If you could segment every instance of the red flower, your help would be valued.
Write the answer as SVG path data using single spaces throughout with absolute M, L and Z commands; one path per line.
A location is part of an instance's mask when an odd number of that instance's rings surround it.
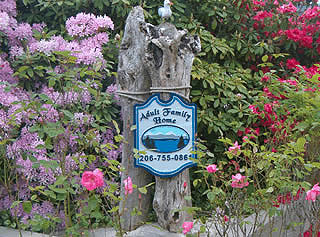
M 293 69 L 297 68 L 298 67 L 296 66 L 301 64 L 294 58 L 290 58 L 292 59 L 288 59 L 286 63 L 287 68 L 289 69 Z

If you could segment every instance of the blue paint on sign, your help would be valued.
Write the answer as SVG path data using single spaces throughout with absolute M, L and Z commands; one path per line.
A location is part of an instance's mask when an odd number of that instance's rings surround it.
M 168 125 L 162 125 L 154 127 L 153 127 L 147 130 L 141 137 L 143 145 L 148 149 L 155 149 L 153 150 L 160 153 L 162 152 L 166 153 L 171 152 L 178 151 L 184 148 L 189 142 L 190 138 L 187 132 L 183 129 L 176 126 Z
M 182 98 L 172 92 L 171 97 L 167 102 L 160 99 L 160 94 L 156 94 L 152 96 L 143 104 L 138 104 L 134 106 L 134 118 L 136 126 L 135 135 L 135 147 L 139 152 L 139 158 L 135 158 L 135 166 L 143 168 L 155 175 L 162 177 L 169 177 L 174 176 L 189 167 L 196 165 L 193 159 L 196 159 L 195 149 L 196 125 L 196 105 L 184 102 Z

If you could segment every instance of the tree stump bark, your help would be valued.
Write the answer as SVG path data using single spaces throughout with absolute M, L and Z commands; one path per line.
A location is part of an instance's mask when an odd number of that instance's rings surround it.
M 144 223 L 146 220 L 151 202 L 151 193 L 144 194 L 140 194 L 135 188 L 132 194 L 125 195 L 124 185 L 124 181 L 127 177 L 131 177 L 132 183 L 140 187 L 144 186 L 152 182 L 153 176 L 143 169 L 134 167 L 134 132 L 131 128 L 133 124 L 133 106 L 137 103 L 141 103 L 147 99 L 150 95 L 143 93 L 150 90 L 151 80 L 146 71 L 143 59 L 145 54 L 145 35 L 139 30 L 138 25 L 145 22 L 142 8 L 138 7 L 133 9 L 130 13 L 127 19 L 123 38 L 120 46 L 118 72 L 118 91 L 121 98 L 121 109 L 123 120 L 123 131 L 124 141 L 122 153 L 122 166 L 126 169 L 121 175 L 121 194 L 122 200 L 120 204 L 121 219 L 122 223 L 121 225 L 124 230 L 129 231 L 133 230 Z M 141 211 L 141 215 L 132 216 L 131 213 L 135 210 Z
M 162 92 L 161 99 L 169 99 L 169 92 L 174 92 L 186 98 L 189 98 L 190 77 L 193 60 L 196 53 L 200 52 L 201 48 L 200 41 L 198 36 L 191 36 L 185 31 L 178 31 L 173 24 L 165 23 L 156 27 L 149 24 L 144 25 L 144 30 L 146 33 L 146 50 L 145 63 L 152 82 L 151 92 Z M 181 229 L 183 222 L 192 220 L 192 216 L 184 211 L 175 212 L 175 210 L 193 206 L 190 199 L 186 201 L 185 196 L 191 196 L 189 170 L 185 170 L 173 178 L 164 178 L 156 177 L 156 188 L 153 203 L 153 207 L 156 212 L 160 226 L 172 232 L 177 232 Z
M 122 158 L 122 165 L 126 170 L 121 177 L 121 195 L 123 199 L 120 204 L 120 211 L 124 210 L 122 227 L 126 230 L 131 230 L 137 228 L 145 220 L 150 202 L 150 194 L 144 195 L 139 199 L 139 195 L 137 191 L 127 196 L 124 195 L 124 187 L 123 182 L 129 175 L 132 179 L 133 183 L 140 187 L 150 183 L 152 176 L 143 169 L 135 168 L 134 163 L 133 151 L 134 145 L 134 137 L 133 133 L 130 129 L 133 123 L 133 104 L 144 102 L 149 96 L 143 92 L 161 92 L 162 99 L 169 99 L 169 92 L 174 92 L 185 98 L 189 98 L 190 82 L 190 77 L 193 59 L 195 54 L 199 52 L 201 48 L 199 37 L 190 35 L 185 31 L 178 31 L 172 24 L 166 23 L 156 26 L 150 24 L 145 22 L 143 14 L 143 9 L 140 7 L 135 7 L 130 13 L 127 19 L 125 29 L 124 36 L 120 48 L 118 72 L 118 87 L 121 98 L 125 143 L 123 147 Z M 175 212 L 175 210 L 185 207 L 191 206 L 191 201 L 185 200 L 185 196 L 191 196 L 189 175 L 189 171 L 185 170 L 177 176 L 170 178 L 164 178 L 156 177 L 156 189 L 153 204 L 154 209 L 156 212 L 160 226 L 172 232 L 178 232 L 181 228 L 184 221 L 192 220 L 192 217 L 183 211 Z M 136 208 L 142 207 L 141 211 L 143 215 L 131 217 L 130 212 Z

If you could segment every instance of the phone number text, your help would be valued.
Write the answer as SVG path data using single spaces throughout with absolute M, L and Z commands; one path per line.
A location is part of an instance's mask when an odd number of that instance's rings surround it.
M 192 154 L 177 154 L 173 155 L 169 154 L 165 155 L 160 155 L 160 154 L 158 155 L 140 155 L 139 160 L 139 162 L 156 161 L 173 161 L 173 160 L 178 161 L 189 160 L 187 159 L 192 158 Z

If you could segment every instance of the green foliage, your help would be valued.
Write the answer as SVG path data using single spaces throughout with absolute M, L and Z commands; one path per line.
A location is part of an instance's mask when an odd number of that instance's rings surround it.
M 242 130 L 254 121 L 249 115 L 251 111 L 247 108 L 255 99 L 258 93 L 258 87 L 256 87 L 254 82 L 258 78 L 252 76 L 251 70 L 247 69 L 243 69 L 238 65 L 230 65 L 227 69 L 214 63 L 210 64 L 196 59 L 192 73 L 193 79 L 192 83 L 193 89 L 191 93 L 193 97 L 193 101 L 198 103 L 200 111 L 198 115 L 198 133 L 200 138 L 208 141 L 208 147 L 214 147 L 213 154 L 221 154 L 224 150 L 224 146 L 216 140 L 224 134 L 226 134 L 230 137 L 235 137 L 238 130 Z M 221 159 L 220 156 L 215 159 Z

